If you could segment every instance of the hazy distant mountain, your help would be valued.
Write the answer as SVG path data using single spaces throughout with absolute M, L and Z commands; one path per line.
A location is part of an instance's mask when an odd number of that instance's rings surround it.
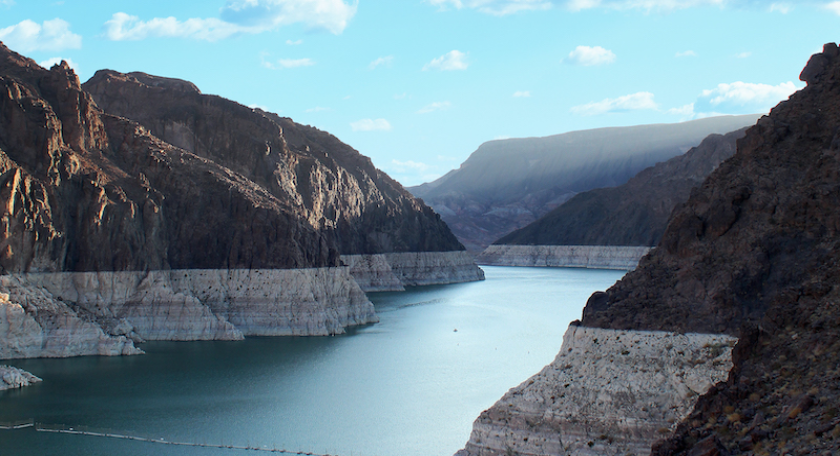
M 684 153 L 712 133 L 723 134 L 755 123 L 760 116 L 756 115 L 724 116 L 679 123 L 605 128 L 572 132 L 547 137 L 498 140 L 482 144 L 461 166 L 435 181 L 407 189 L 435 209 L 469 250 L 482 250 L 493 241 L 519 228 L 526 226 L 578 193 L 596 188 L 619 186 L 645 168 Z
M 493 244 L 536 245 L 603 245 L 626 246 L 653 246 L 658 243 L 667 225 L 668 219 L 675 206 L 688 200 L 692 188 L 698 185 L 721 163 L 735 153 L 737 140 L 745 135 L 745 128 L 723 135 L 713 134 L 704 139 L 702 143 L 685 154 L 645 169 L 624 184 L 616 187 L 594 189 L 577 195 L 533 223 L 498 240 Z

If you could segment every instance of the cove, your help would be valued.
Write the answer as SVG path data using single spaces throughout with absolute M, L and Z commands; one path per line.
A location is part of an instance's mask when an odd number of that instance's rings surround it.
M 473 420 L 505 393 L 550 363 L 559 351 L 568 322 L 578 318 L 590 293 L 610 287 L 625 271 L 579 269 L 485 267 L 486 281 L 443 286 L 416 287 L 400 293 L 374 293 L 370 295 L 381 321 L 335 337 L 253 338 L 235 342 L 151 342 L 143 344 L 146 356 L 18 360 L 6 362 L 43 378 L 45 382 L 20 390 L 0 392 L 0 423 L 24 421 L 172 441 L 296 451 L 346 456 L 451 455 L 467 442 Z M 30 428 L 12 431 L 0 430 L 0 453 L 6 455 L 115 455 L 119 454 L 204 455 L 271 454 L 226 449 L 174 446 L 99 437 L 48 433 Z

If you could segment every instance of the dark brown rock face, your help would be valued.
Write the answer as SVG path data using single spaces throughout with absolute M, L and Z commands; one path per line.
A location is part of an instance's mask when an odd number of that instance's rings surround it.
M 616 187 L 601 188 L 577 194 L 568 201 L 533 223 L 498 240 L 493 244 L 532 245 L 602 245 L 625 246 L 652 246 L 658 243 L 667 225 L 669 216 L 676 205 L 687 200 L 693 187 L 700 184 L 720 163 L 734 154 L 737 139 L 743 136 L 746 128 L 724 135 L 712 134 L 698 146 L 679 156 L 645 169 L 624 184 Z
M 308 267 L 338 264 L 337 244 L 331 235 L 308 224 L 295 207 L 271 195 L 245 177 L 215 163 L 160 141 L 136 123 L 101 112 L 66 64 L 48 71 L 2 46 L 0 50 L 0 193 L 3 209 L 0 266 L 7 272 L 44 271 L 101 271 L 182 268 Z
M 0 267 L 7 272 L 52 271 L 102 271 L 217 268 L 290 268 L 336 266 L 341 253 L 373 253 L 392 251 L 455 250 L 463 249 L 434 213 L 373 167 L 369 160 L 326 133 L 254 111 L 217 97 L 203 97 L 191 83 L 148 76 L 122 77 L 130 83 L 108 85 L 109 91 L 124 94 L 113 103 L 115 111 L 123 105 L 167 119 L 181 112 L 192 130 L 174 121 L 159 125 L 177 146 L 191 147 L 195 153 L 162 141 L 137 122 L 103 112 L 66 63 L 48 70 L 0 45 L 0 203 L 4 209 L 0 223 Z M 173 114 L 160 113 L 152 108 L 168 98 Z
M 738 152 L 716 170 L 702 186 L 694 190 L 687 203 L 676 210 L 659 246 L 595 305 L 586 307 L 582 324 L 595 327 L 729 333 L 741 338 L 733 353 L 734 367 L 727 382 L 719 384 L 699 400 L 693 414 L 679 426 L 675 436 L 654 446 L 654 455 L 735 454 L 837 454 L 840 448 L 840 318 L 840 210 L 840 51 L 835 44 L 827 44 L 821 54 L 813 56 L 800 77 L 809 85 L 772 110 L 738 142 Z
M 464 250 L 460 244 L 436 214 L 389 177 L 374 167 L 370 160 L 330 134 L 257 109 L 252 109 L 216 96 L 204 95 L 191 83 L 139 73 L 123 74 L 103 69 L 82 86 L 104 111 L 136 121 L 167 142 L 227 168 L 253 182 L 272 196 L 285 202 L 318 231 L 332 232 L 341 254 L 367 254 L 395 252 Z

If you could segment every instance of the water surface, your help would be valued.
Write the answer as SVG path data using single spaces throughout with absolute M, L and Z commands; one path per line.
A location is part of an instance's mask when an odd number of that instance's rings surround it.
M 44 378 L 43 383 L 16 391 L 0 392 L 0 423 L 31 419 L 40 423 L 177 441 L 280 449 L 346 456 L 450 456 L 467 442 L 473 420 L 507 391 L 539 371 L 556 356 L 569 321 L 579 318 L 588 295 L 611 286 L 624 272 L 599 270 L 485 267 L 486 282 L 412 288 L 406 292 L 370 294 L 382 322 L 333 337 L 253 338 L 238 342 L 151 342 L 141 345 L 148 355 L 128 357 L 89 357 L 5 362 Z M 45 433 L 29 429 L 0 432 L 0 455 L 204 455 L 271 454 L 249 451 L 173 446 L 96 437 Z

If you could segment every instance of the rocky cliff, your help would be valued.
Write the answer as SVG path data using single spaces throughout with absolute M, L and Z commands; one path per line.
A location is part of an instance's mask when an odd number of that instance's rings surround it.
M 409 189 L 438 212 L 468 249 L 480 252 L 495 240 L 534 221 L 578 193 L 597 188 L 621 185 L 645 168 L 682 154 L 713 133 L 723 134 L 753 124 L 758 115 L 711 118 L 676 124 L 649 125 L 577 131 L 548 137 L 499 140 L 482 144 L 460 167 L 435 181 Z
M 160 139 L 220 165 L 246 178 L 277 199 L 285 202 L 313 227 L 334 237 L 337 249 L 344 255 L 402 252 L 457 251 L 464 249 L 437 214 L 373 165 L 369 159 L 328 133 L 258 109 L 252 109 L 221 97 L 203 94 L 191 83 L 139 73 L 124 74 L 102 69 L 82 86 L 105 112 L 136 121 Z
M 475 258 L 476 264 L 500 266 L 537 267 L 563 267 L 632 270 L 637 266 L 641 258 L 650 251 L 651 247 L 627 246 L 562 245 L 491 245 Z
M 108 104 L 159 109 L 163 99 L 175 102 L 164 107 L 192 115 L 194 131 L 170 122 L 164 126 L 181 132 L 168 139 L 192 150 L 169 144 L 133 120 L 103 111 L 65 63 L 48 70 L 0 45 L 0 269 L 0 358 L 139 353 L 133 342 L 144 339 L 237 339 L 244 335 L 337 334 L 346 326 L 377 321 L 372 306 L 339 258 L 343 254 L 373 254 L 389 252 L 444 252 L 464 249 L 432 211 L 371 165 L 370 160 L 328 134 L 201 93 L 189 83 L 145 75 L 123 76 L 125 86 L 113 82 L 105 88 L 125 96 Z M 481 278 L 480 270 L 473 265 L 473 279 Z
M 691 414 L 653 445 L 653 455 L 836 454 L 840 449 L 840 388 L 840 311 L 836 305 L 840 297 L 840 172 L 840 48 L 828 43 L 821 54 L 813 55 L 799 77 L 808 85 L 772 110 L 740 139 L 736 154 L 725 162 L 675 211 L 658 247 L 642 260 L 639 266 L 606 292 L 593 295 L 584 309 L 583 326 L 619 330 L 656 330 L 726 334 L 740 338 L 732 353 L 733 366 L 727 378 L 698 399 Z M 536 436 L 534 422 L 516 427 L 518 438 Z
M 692 188 L 698 185 L 721 163 L 735 153 L 737 139 L 743 137 L 746 128 L 723 135 L 714 134 L 705 138 L 701 143 L 684 154 L 645 169 L 625 183 L 616 187 L 602 188 L 580 193 L 528 226 L 513 232 L 495 241 L 494 245 L 572 245 L 615 246 L 653 246 L 658 244 L 673 209 L 688 199 Z

